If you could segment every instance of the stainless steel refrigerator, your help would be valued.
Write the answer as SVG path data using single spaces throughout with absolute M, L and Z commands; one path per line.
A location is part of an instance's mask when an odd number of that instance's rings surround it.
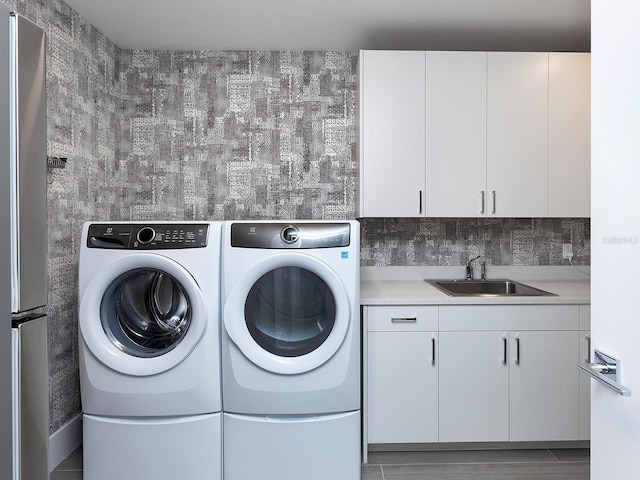
M 12 458 L 8 459 L 4 447 L 0 462 L 0 479 L 27 480 L 48 480 L 49 399 L 47 348 L 47 321 L 46 317 L 47 287 L 46 135 L 45 64 L 46 41 L 44 30 L 0 4 L 0 283 L 0 312 L 2 319 L 0 338 L 0 426 L 10 423 L 11 428 L 2 428 L 1 447 L 11 445 Z

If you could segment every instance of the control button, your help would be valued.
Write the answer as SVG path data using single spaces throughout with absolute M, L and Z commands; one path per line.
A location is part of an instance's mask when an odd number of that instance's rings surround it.
M 297 228 L 293 226 L 289 226 L 282 229 L 281 234 L 281 238 L 284 243 L 288 244 L 292 244 L 296 242 L 299 238 L 299 232 Z
M 143 227 L 138 231 L 137 235 L 137 239 L 140 244 L 145 245 L 151 243 L 155 238 L 156 234 L 155 230 L 151 227 Z

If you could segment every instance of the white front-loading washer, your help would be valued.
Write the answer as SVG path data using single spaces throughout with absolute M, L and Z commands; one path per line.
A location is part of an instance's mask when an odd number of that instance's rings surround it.
M 111 223 L 86 223 L 83 228 L 79 265 L 79 329 L 81 401 L 83 410 L 84 460 L 84 479 L 91 480 L 155 478 L 161 480 L 173 479 L 180 466 L 172 463 L 187 464 L 193 478 L 219 479 L 221 475 L 222 406 L 220 360 L 220 272 L 221 224 L 217 222 L 165 222 L 159 223 L 117 222 Z M 198 448 L 189 448 L 193 441 Z
M 222 348 L 225 480 L 264 480 L 323 479 L 328 468 L 335 479 L 350 480 L 360 478 L 360 408 L 359 225 L 357 221 L 303 221 L 289 222 L 243 221 L 226 223 L 223 229 L 222 280 L 223 321 Z M 243 455 L 271 460 L 258 462 L 243 461 Z M 287 458 L 286 451 L 296 452 L 294 462 Z

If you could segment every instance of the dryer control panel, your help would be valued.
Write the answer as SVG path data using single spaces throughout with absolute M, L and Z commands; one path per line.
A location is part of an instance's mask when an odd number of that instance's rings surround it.
M 231 224 L 231 246 L 245 248 L 284 249 L 300 249 L 346 247 L 350 245 L 350 223 L 303 223 L 239 222 Z
M 207 247 L 209 224 L 157 223 L 138 224 L 116 223 L 114 224 L 91 224 L 88 229 L 87 242 L 88 248 L 114 249 L 153 250 L 166 249 L 195 248 Z

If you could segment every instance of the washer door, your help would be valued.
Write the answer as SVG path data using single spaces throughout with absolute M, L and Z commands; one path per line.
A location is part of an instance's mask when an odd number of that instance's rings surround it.
M 160 373 L 177 365 L 189 355 L 203 334 L 206 322 L 206 308 L 201 291 L 193 277 L 178 263 L 163 256 L 150 254 L 137 254 L 124 257 L 106 266 L 91 281 L 80 299 L 79 318 L 80 332 L 87 346 L 98 359 L 110 368 L 123 373 L 142 376 Z
M 349 301 L 344 284 L 332 269 L 319 260 L 304 254 L 294 253 L 284 253 L 270 256 L 252 267 L 227 296 L 224 308 L 224 325 L 229 336 L 247 358 L 255 364 L 269 371 L 284 374 L 295 374 L 310 371 L 325 363 L 337 352 L 344 340 L 348 330 L 350 319 Z

